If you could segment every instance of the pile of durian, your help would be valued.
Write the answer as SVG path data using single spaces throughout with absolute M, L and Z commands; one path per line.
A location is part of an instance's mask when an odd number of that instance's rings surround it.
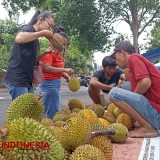
M 94 104 L 96 105 L 86 106 L 78 99 L 73 99 L 69 100 L 68 105 L 60 111 L 56 113 L 53 119 L 46 118 L 42 119 L 42 116 L 44 112 L 44 107 L 40 100 L 33 94 L 29 93 L 20 96 L 15 99 L 9 106 L 6 113 L 6 125 L 0 128 L 0 137 L 1 143 L 8 142 L 39 142 L 43 143 L 46 142 L 49 144 L 49 148 L 4 148 L 0 144 L 0 160 L 112 160 L 112 156 L 113 152 L 112 143 L 124 143 L 127 139 L 128 130 L 133 127 L 134 120 L 126 114 L 121 112 L 112 102 L 108 107 L 105 108 L 100 105 Z M 115 131 L 111 134 L 103 134 L 99 131 Z

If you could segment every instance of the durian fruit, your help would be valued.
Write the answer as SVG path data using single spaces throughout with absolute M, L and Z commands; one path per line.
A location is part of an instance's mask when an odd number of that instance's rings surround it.
M 56 113 L 53 118 L 53 122 L 60 121 L 66 121 L 70 118 L 69 114 L 61 113 Z
M 80 81 L 75 77 L 71 77 L 71 78 L 68 83 L 69 90 L 73 92 L 75 92 L 79 90 L 80 88 Z
M 54 125 L 53 120 L 49 118 L 43 118 L 41 122 L 41 124 L 44 125 L 42 126 L 46 128 Z
M 71 111 L 76 108 L 83 109 L 84 109 L 84 104 L 78 99 L 75 98 L 70 100 L 69 99 L 68 106 Z
M 80 113 L 78 112 L 82 110 L 79 108 L 74 108 L 73 110 L 72 108 L 72 113 L 75 113 L 73 112 L 78 113 Z
M 86 144 L 81 146 L 80 146 L 77 148 L 76 149 L 71 155 L 69 159 L 70 160 L 106 160 L 104 153 L 98 148 L 88 144 Z
M 96 113 L 99 118 L 103 116 L 104 112 L 104 107 L 103 106 L 98 104 L 95 104 L 89 107 L 89 109 L 91 109 Z
M 113 114 L 113 112 L 116 107 L 117 106 L 113 103 L 110 103 L 107 108 L 107 111 L 112 114 Z
M 113 150 L 112 144 L 110 139 L 106 136 L 93 136 L 90 140 L 89 144 L 94 146 L 95 147 L 99 148 L 102 152 L 103 151 L 104 154 L 106 158 L 106 160 L 112 160 Z
M 64 45 L 64 41 L 63 36 L 59 35 L 61 34 L 56 33 L 53 35 L 53 39 L 52 46 L 57 49 L 62 49 Z
M 107 129 L 109 127 L 107 127 L 100 123 L 99 119 L 97 122 L 91 124 L 91 131 L 93 132 Z
M 65 123 L 65 121 L 56 121 L 55 123 L 54 121 L 54 126 L 59 127 L 63 127 L 63 126 Z
M 57 141 L 61 143 L 62 147 L 63 145 L 64 133 L 65 135 L 63 128 L 62 130 L 62 126 L 61 128 L 56 126 L 51 126 L 46 129 L 50 132 L 48 133 L 50 133 L 55 137 Z
M 117 118 L 120 113 L 122 113 L 122 109 L 121 111 L 117 106 L 113 111 L 113 115 Z
M 63 113 L 67 113 L 67 114 L 71 113 L 71 111 L 69 107 L 67 106 L 65 107 L 63 107 L 60 112 Z
M 102 118 L 98 118 L 99 121 L 101 125 L 105 127 L 107 129 L 110 125 L 110 123 L 106 120 Z
M 86 121 L 80 117 L 73 117 L 71 118 L 67 121 L 66 122 L 63 127 L 63 130 L 65 134 L 64 133 L 63 145 L 65 148 L 71 151 L 74 151 L 78 146 L 88 143 L 91 137 L 91 127 L 89 123 L 89 122 Z
M 127 127 L 128 129 L 132 129 L 135 122 L 135 120 L 127 114 L 126 113 L 123 113 L 119 114 L 116 120 L 117 123 L 120 123 Z
M 123 124 L 119 123 L 112 123 L 109 127 L 108 129 L 114 129 L 116 133 L 114 134 L 116 135 L 111 135 L 109 136 L 113 142 L 123 143 L 127 140 L 128 136 L 128 130 Z
M 98 119 L 97 115 L 96 114 L 93 110 L 89 109 L 84 109 L 80 111 L 77 116 L 83 117 L 81 118 L 85 121 L 88 121 L 91 125 L 95 123 L 97 123 Z
M 5 142 L 21 143 L 21 147 L 17 147 L 4 149 L 4 153 L 7 158 L 11 158 L 13 160 L 26 160 L 30 159 L 37 160 L 41 159 L 42 160 L 64 160 L 64 150 L 61 144 L 53 137 L 51 133 L 50 133 L 38 122 L 32 119 L 28 118 L 18 118 L 20 119 L 15 119 L 6 126 L 9 130 L 9 134 L 5 140 Z M 32 145 L 25 146 L 23 143 L 27 143 L 28 142 L 29 144 L 32 143 Z
M 102 117 L 104 119 L 111 124 L 116 122 L 116 118 L 113 116 L 114 115 L 108 112 L 105 112 Z
M 24 94 L 18 97 L 11 102 L 7 110 L 6 115 L 6 122 L 8 123 L 15 119 L 17 119 L 21 117 L 26 117 L 34 119 L 39 122 L 43 119 L 42 118 L 44 111 L 44 105 L 38 99 L 35 95 L 31 93 L 26 93 L 28 94 Z
M 71 117 L 75 117 L 79 114 L 77 112 L 73 112 L 69 114 L 70 119 Z
M 69 160 L 71 153 L 71 152 L 65 149 L 65 155 L 64 160 Z

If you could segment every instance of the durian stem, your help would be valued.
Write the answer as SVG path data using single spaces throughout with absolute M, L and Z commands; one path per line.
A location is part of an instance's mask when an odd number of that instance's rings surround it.
M 115 133 L 116 133 L 114 129 L 109 129 L 107 130 L 100 130 L 92 132 L 92 136 L 106 135 L 115 135 Z

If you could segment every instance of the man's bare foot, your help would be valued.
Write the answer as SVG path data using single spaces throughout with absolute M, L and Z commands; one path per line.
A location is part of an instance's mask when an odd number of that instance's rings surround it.
M 133 130 L 128 132 L 128 136 L 134 138 L 138 138 L 142 137 L 143 138 L 147 138 L 156 137 L 158 135 L 157 131 L 153 128 L 149 128 L 139 127 Z

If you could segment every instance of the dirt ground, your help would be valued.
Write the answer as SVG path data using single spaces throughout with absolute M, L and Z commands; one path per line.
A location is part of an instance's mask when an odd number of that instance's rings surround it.
M 122 144 L 124 143 L 116 144 L 118 143 L 113 143 L 113 159 L 111 160 L 138 160 L 138 159 L 140 152 L 143 140 L 143 138 L 128 138 L 126 142 L 127 143 Z

